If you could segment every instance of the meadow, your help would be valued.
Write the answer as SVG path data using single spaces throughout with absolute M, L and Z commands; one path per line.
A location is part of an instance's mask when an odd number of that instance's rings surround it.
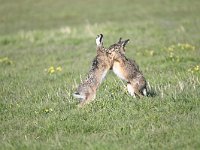
M 98 150 L 124 149 L 128 150 L 137 149 L 188 149 L 200 149 L 200 2 L 196 0 L 170 0 L 166 1 L 156 0 L 149 1 L 145 0 L 112 0 L 108 1 L 104 0 L 78 0 L 74 1 L 70 0 L 26 0 L 10 1 L 0 0 L 0 110 L 0 149 L 5 150 L 67 149 Z M 78 85 L 86 76 L 96 52 L 95 38 L 98 33 L 104 33 L 104 44 L 106 48 L 116 42 L 121 37 L 131 39 L 126 49 L 126 56 L 134 60 L 138 63 L 148 82 L 150 96 L 140 99 L 131 97 L 127 92 L 125 83 L 110 71 L 97 92 L 97 99 L 82 109 L 77 109 L 77 101 L 72 95 Z

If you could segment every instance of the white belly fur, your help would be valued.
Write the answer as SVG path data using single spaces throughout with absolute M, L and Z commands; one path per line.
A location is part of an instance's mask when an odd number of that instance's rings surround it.
M 108 71 L 106 71 L 108 70 L 104 71 L 101 78 L 101 83 L 103 81 Z
M 126 79 L 123 74 L 120 68 L 121 68 L 119 63 L 117 62 L 114 63 L 112 68 L 114 73 L 120 78 L 124 80 L 126 80 Z

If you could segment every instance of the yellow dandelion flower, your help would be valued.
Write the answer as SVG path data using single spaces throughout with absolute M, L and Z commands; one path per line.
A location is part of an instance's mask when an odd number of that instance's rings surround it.
M 5 57 L 0 59 L 0 63 L 9 64 L 7 65 L 12 65 L 13 63 L 14 62 L 7 57 Z
M 55 70 L 53 66 L 52 66 L 48 68 L 48 73 L 50 73 L 51 74 L 55 72 Z
M 44 112 L 47 113 L 49 112 L 49 109 L 45 109 Z
M 54 67 L 52 66 L 47 69 L 49 70 L 54 70 Z
M 56 70 L 61 72 L 62 70 L 62 66 L 61 68 L 60 66 L 56 68 Z
M 51 74 L 55 72 L 55 70 L 50 70 L 49 73 Z
M 199 71 L 199 66 L 198 65 L 194 67 L 195 72 L 196 71 Z
M 154 54 L 154 50 L 150 50 L 149 53 L 150 56 L 154 56 L 155 52 Z

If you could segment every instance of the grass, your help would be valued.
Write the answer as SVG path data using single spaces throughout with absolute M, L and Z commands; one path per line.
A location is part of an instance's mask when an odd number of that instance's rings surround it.
M 19 0 L 18 2 L 4 1 L 0 0 L 1 4 L 0 9 L 1 16 L 0 33 L 0 111 L 1 115 L 0 134 L 0 149 L 85 149 L 199 149 L 200 145 L 200 71 L 198 67 L 200 63 L 200 40 L 199 36 L 200 30 L 200 21 L 199 17 L 200 9 L 200 4 L 198 0 L 174 0 L 164 1 L 154 0 L 150 2 L 146 0 L 136 1 L 127 0 L 123 1 L 89 1 L 68 1 L 60 0 L 56 2 L 52 0 L 34 1 Z M 92 60 L 95 56 L 95 36 L 100 33 L 104 33 L 106 47 L 115 42 L 122 36 L 131 40 L 127 48 L 126 56 L 135 59 L 143 72 L 148 82 L 151 96 L 141 99 L 134 99 L 127 94 L 124 83 L 111 72 L 108 73 L 107 77 L 99 89 L 96 100 L 81 110 L 76 107 L 77 101 L 71 96 L 76 87 L 86 75 Z

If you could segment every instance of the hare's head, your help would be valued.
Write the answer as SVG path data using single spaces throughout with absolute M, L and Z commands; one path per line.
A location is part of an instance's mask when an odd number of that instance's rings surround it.
M 117 44 L 120 45 L 119 48 L 118 48 L 121 53 L 125 54 L 125 49 L 126 51 L 125 46 L 128 44 L 129 40 L 129 39 L 122 41 L 122 38 L 120 38 Z
M 128 44 L 129 40 L 130 39 L 124 40 L 122 42 L 122 38 L 121 37 L 118 42 L 110 46 L 109 49 L 110 52 L 114 51 L 118 51 L 123 54 L 125 54 L 125 49 L 126 51 L 125 46 Z
M 121 37 L 118 42 L 110 46 L 107 51 L 108 51 L 108 52 L 111 56 L 113 59 L 117 56 L 122 54 L 123 56 L 125 53 L 125 47 L 129 41 L 129 39 L 125 40 L 123 40 L 123 42 Z

